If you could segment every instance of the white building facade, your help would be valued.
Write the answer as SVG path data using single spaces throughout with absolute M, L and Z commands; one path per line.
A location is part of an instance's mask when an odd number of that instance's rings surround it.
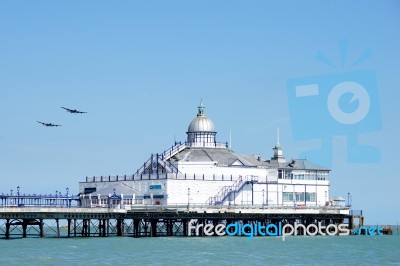
M 329 185 L 329 176 L 330 170 L 304 159 L 286 161 L 282 147 L 278 143 L 273 149 L 273 155 L 271 159 L 265 160 L 260 157 L 236 154 L 226 143 L 217 143 L 216 138 L 216 131 L 214 123 L 207 117 L 204 111 L 205 107 L 200 103 L 197 114 L 188 126 L 186 142 L 175 143 L 171 148 L 159 154 L 152 154 L 148 160 L 132 175 L 121 176 L 87 177 L 85 182 L 80 182 L 80 193 L 83 206 L 102 207 L 122 207 L 128 209 L 133 206 L 150 205 L 186 205 L 190 206 L 253 205 L 266 207 L 289 206 L 297 207 L 306 206 L 325 206 L 330 205 Z

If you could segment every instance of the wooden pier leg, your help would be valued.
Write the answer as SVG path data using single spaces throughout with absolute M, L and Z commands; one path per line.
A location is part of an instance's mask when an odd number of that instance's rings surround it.
M 102 227 L 102 219 L 99 219 L 98 222 L 98 233 L 100 238 L 102 235 L 102 230 L 103 232 Z
M 6 227 L 5 238 L 8 239 L 10 238 L 10 219 L 6 219 Z
M 87 221 L 87 235 L 85 236 L 90 237 L 91 232 L 90 227 L 91 229 L 91 221 L 89 218 Z
M 82 222 L 82 228 L 81 235 L 82 237 L 86 236 L 87 223 L 86 219 L 83 219 Z
M 139 231 L 139 227 L 140 221 L 139 219 L 134 219 L 133 222 L 133 236 L 136 237 L 140 237 Z
M 59 219 L 56 219 L 56 225 L 57 229 L 56 227 L 57 231 L 57 238 L 60 238 L 60 230 L 59 223 Z
M 27 226 L 28 220 L 27 222 L 24 218 L 24 220 L 22 220 L 22 237 L 25 238 L 27 237 Z
M 173 236 L 173 226 L 175 222 L 175 221 L 171 219 L 172 220 L 167 220 L 167 236 Z
M 43 219 L 39 219 L 39 229 L 40 237 L 43 238 L 44 236 L 44 226 Z
M 149 236 L 154 237 L 158 236 L 157 235 L 157 220 L 155 219 L 151 219 L 151 235 Z
M 199 236 L 203 237 L 204 235 L 204 227 L 206 224 L 206 219 L 202 218 L 204 219 L 200 219 L 199 218 L 198 223 L 203 225 L 202 230 L 199 230 Z
M 70 238 L 71 230 L 71 219 L 67 219 L 68 226 L 67 231 L 68 229 L 67 236 L 69 238 Z
M 183 234 L 184 236 L 188 236 L 188 224 L 190 221 L 190 219 L 182 219 L 183 227 Z
M 117 219 L 117 236 L 123 236 L 124 226 L 124 220 L 122 219 Z
M 107 220 L 105 219 L 103 219 L 103 221 L 102 225 L 103 229 L 102 236 L 105 237 L 107 236 L 106 231 L 106 224 Z
M 77 235 L 76 228 L 76 222 L 77 222 L 75 218 L 74 220 L 74 237 L 78 236 Z
M 349 229 L 351 232 L 354 228 L 354 218 L 355 217 L 351 216 L 349 218 Z
M 163 220 L 164 226 L 166 229 L 166 236 L 170 236 L 170 220 L 165 219 Z
M 109 236 L 110 228 L 110 223 L 109 219 L 106 219 L 106 236 Z
M 148 222 L 150 221 L 143 219 L 143 226 L 144 236 L 150 236 L 150 234 L 148 234 Z

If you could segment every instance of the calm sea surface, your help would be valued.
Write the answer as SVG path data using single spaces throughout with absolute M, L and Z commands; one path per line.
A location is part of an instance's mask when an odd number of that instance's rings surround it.
M 105 238 L 60 238 L 33 238 L 8 240 L 0 239 L 0 265 L 172 265 L 202 265 L 206 264 L 221 265 L 308 265 L 400 265 L 400 236 L 396 234 L 391 236 L 316 236 L 312 237 L 306 236 L 287 237 L 283 242 L 281 237 L 257 237 L 247 241 L 244 237 L 170 237 L 148 238 L 111 237 Z

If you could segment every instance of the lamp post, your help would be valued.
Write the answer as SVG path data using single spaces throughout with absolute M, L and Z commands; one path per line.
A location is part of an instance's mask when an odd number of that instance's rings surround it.
M 17 206 L 19 206 L 20 202 L 19 202 L 20 188 L 21 187 L 17 186 Z
M 69 206 L 69 199 L 68 201 L 69 195 L 69 189 L 67 186 L 66 190 L 66 194 L 67 202 L 66 200 L 67 206 L 68 208 Z

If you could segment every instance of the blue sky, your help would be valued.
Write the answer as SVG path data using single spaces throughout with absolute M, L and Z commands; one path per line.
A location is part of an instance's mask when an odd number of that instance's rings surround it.
M 204 101 L 206 112 L 217 126 L 217 141 L 227 142 L 232 131 L 232 148 L 240 154 L 260 154 L 267 159 L 272 155 L 272 147 L 276 141 L 276 127 L 280 128 L 280 142 L 288 159 L 306 156 L 320 163 L 331 160 L 331 194 L 346 197 L 350 191 L 354 209 L 363 209 L 369 223 L 397 223 L 400 219 L 398 190 L 400 183 L 397 171 L 399 143 L 398 105 L 400 77 L 398 70 L 400 39 L 400 4 L 396 1 L 302 1 L 133 1 L 0 1 L 0 192 L 6 193 L 20 185 L 22 193 L 52 193 L 69 187 L 71 192 L 78 193 L 78 181 L 84 181 L 85 176 L 132 174 L 153 153 L 161 152 L 171 146 L 174 140 L 185 140 L 187 127 L 196 112 L 201 97 Z M 290 110 L 292 105 L 303 114 L 289 92 L 288 81 L 317 76 L 324 82 L 341 73 L 370 70 L 375 73 L 376 88 L 371 101 L 379 112 L 362 129 L 350 128 L 339 133 L 332 123 L 293 127 L 294 115 Z M 350 162 L 346 156 L 353 147 L 346 144 L 348 135 L 352 135 L 361 143 L 374 146 L 379 153 L 379 158 L 373 162 Z M 326 110 L 326 99 L 318 102 L 316 109 L 305 107 L 310 121 L 317 121 Z M 327 127 L 321 138 L 296 139 L 296 133 L 310 134 L 318 126 Z M 320 147 L 321 140 L 327 140 L 333 144 L 316 157 L 307 151 Z M 61 106 L 88 111 L 83 115 L 73 115 L 64 111 Z M 56 128 L 42 127 L 36 121 L 53 122 L 64 126 Z M 357 65 L 351 66 L 366 50 L 372 55 Z M 336 68 L 315 58 L 318 53 L 323 54 Z M 347 112 L 357 109 L 357 103 L 348 105 Z M 340 48 L 345 41 L 347 46 L 344 58 Z

